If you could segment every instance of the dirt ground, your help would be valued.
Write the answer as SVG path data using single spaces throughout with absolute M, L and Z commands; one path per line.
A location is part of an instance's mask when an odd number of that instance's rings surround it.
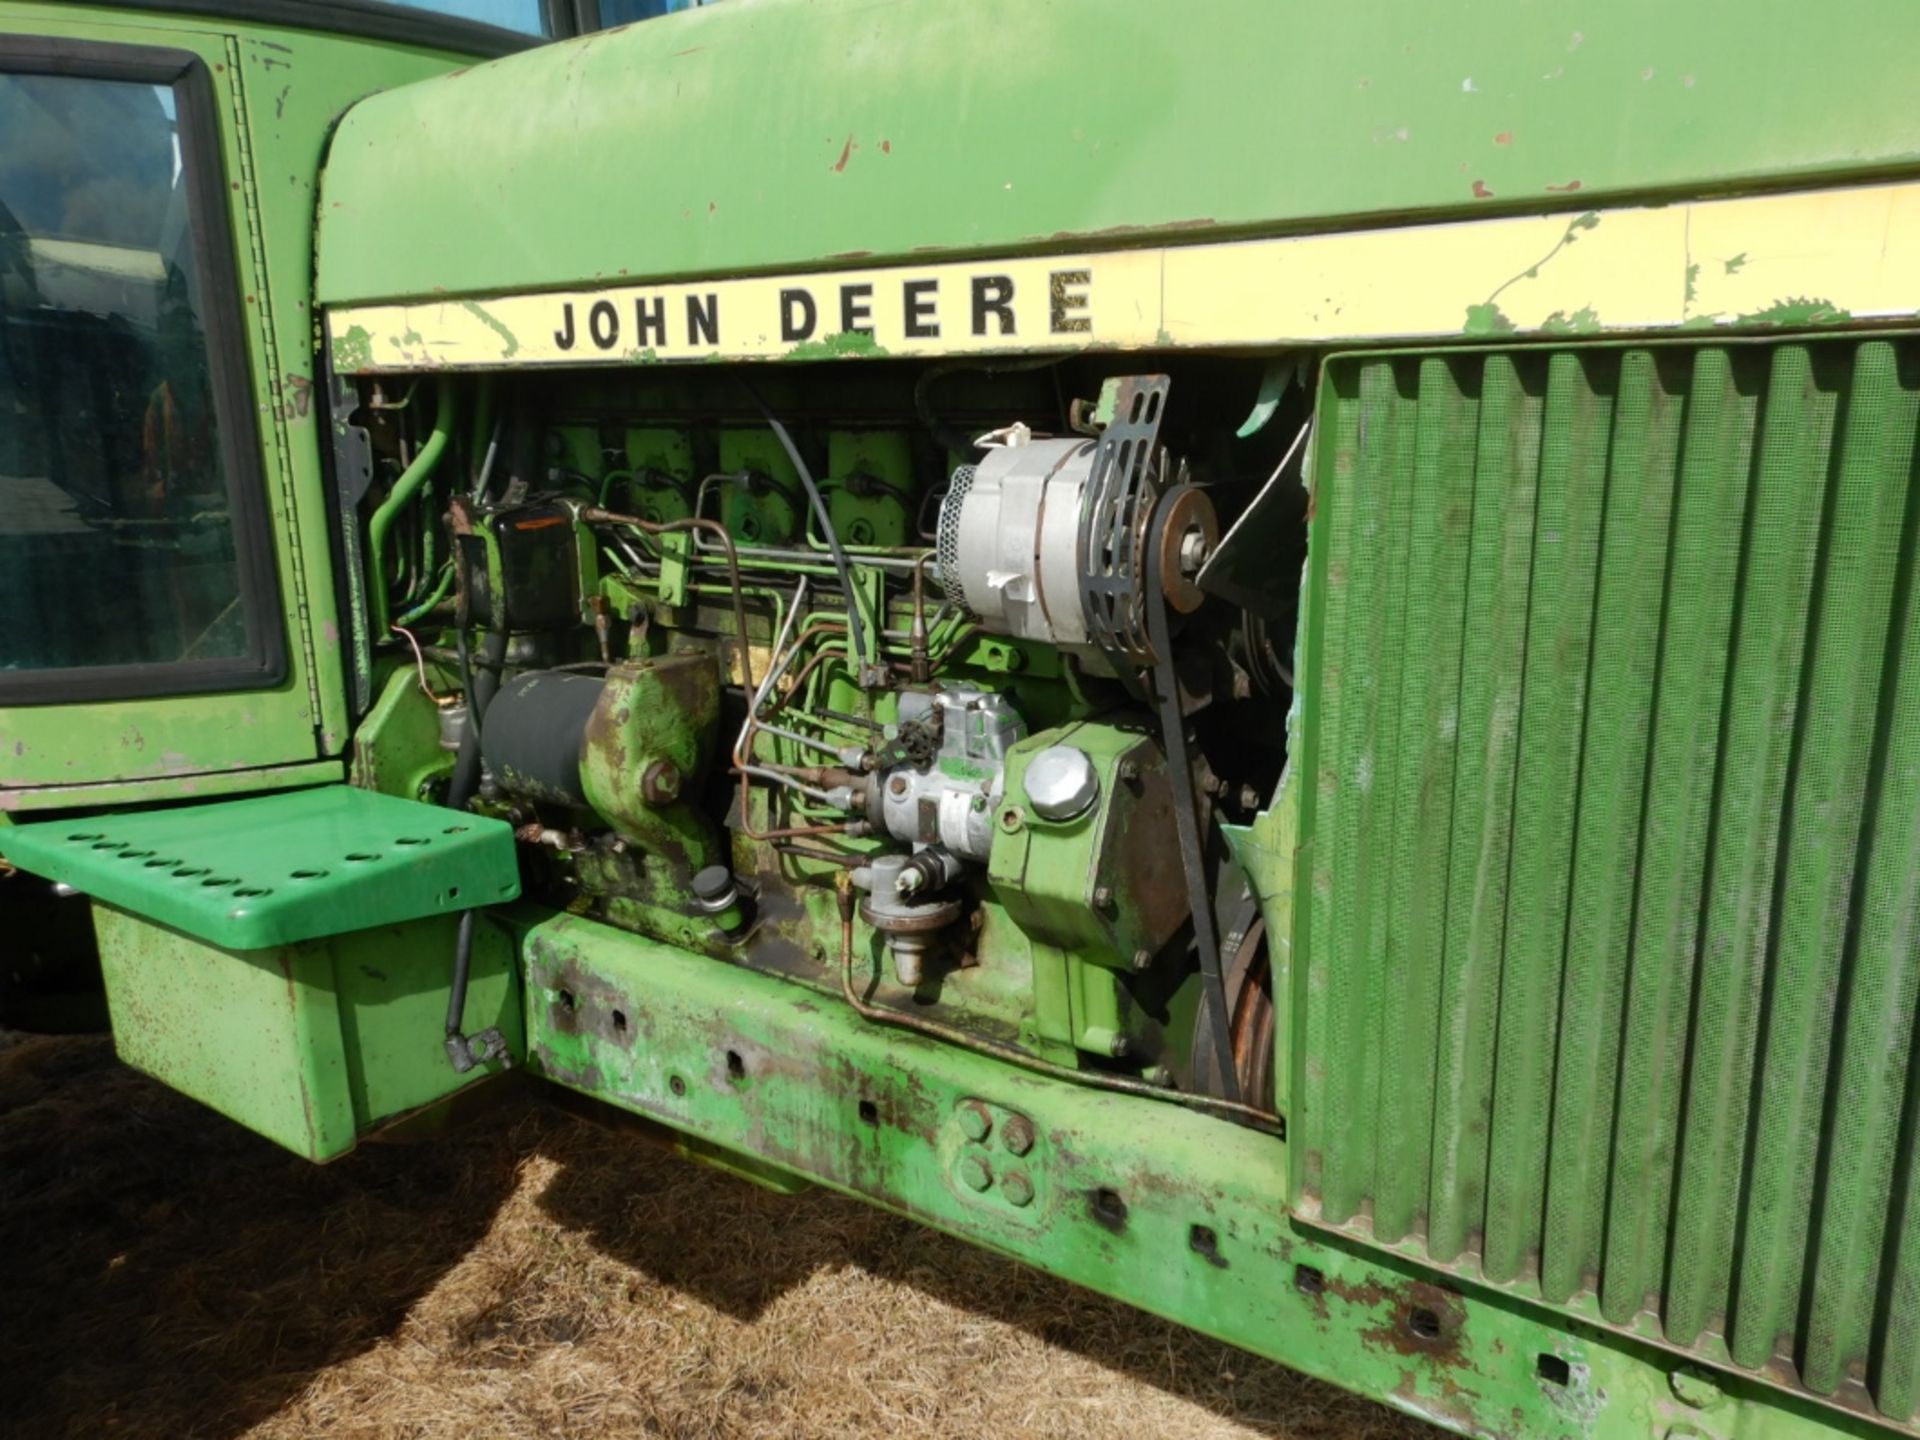
M 781 1436 L 1320 1437 L 1335 1440 L 1405 1440 L 1438 1434 L 1370 1403 L 875 1210 L 819 1192 L 781 1199 L 516 1091 L 451 1135 L 421 1145 L 370 1145 L 331 1167 L 314 1168 L 118 1065 L 105 1039 L 12 1039 L 0 1052 L 0 1430 L 11 1437 L 471 1437 Z

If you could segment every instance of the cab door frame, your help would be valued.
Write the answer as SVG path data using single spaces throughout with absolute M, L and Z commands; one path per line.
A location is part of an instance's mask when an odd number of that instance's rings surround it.
M 175 97 L 182 177 L 187 192 L 190 245 L 200 287 L 201 311 L 220 469 L 231 517 L 239 601 L 246 617 L 247 651 L 239 657 L 0 672 L 0 707 L 63 705 L 273 689 L 289 678 L 287 627 L 267 504 L 268 481 L 251 381 L 237 247 L 229 207 L 229 181 L 221 139 L 221 108 L 209 64 L 190 48 L 48 36 L 0 34 L 0 73 L 166 86 Z

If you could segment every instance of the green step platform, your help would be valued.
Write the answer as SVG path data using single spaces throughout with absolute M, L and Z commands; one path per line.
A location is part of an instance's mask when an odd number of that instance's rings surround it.
M 423 1112 L 524 1055 L 520 986 L 511 931 L 491 918 L 478 920 L 464 1020 L 468 1031 L 498 1030 L 503 1052 L 470 1072 L 455 1072 L 444 1046 L 444 1027 L 459 911 L 518 898 L 519 886 L 511 827 L 502 822 L 340 785 L 254 798 L 0 828 L 0 853 L 23 870 L 66 883 L 90 897 L 117 1052 L 128 1063 L 316 1162 L 346 1154 L 366 1135 Z
M 512 828 L 501 821 L 344 786 L 328 786 L 245 799 L 0 829 L 0 854 L 19 868 L 69 885 L 93 898 L 227 949 L 263 948 L 509 901 L 519 894 Z

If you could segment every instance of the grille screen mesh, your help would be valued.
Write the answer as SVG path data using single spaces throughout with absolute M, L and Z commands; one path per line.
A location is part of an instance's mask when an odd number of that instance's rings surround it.
M 1810 343 L 1359 357 L 1330 363 L 1321 392 L 1307 652 L 1304 813 L 1295 983 L 1294 1188 L 1308 1216 L 1625 1327 L 1650 1311 L 1669 1340 L 1744 1367 L 1791 1365 L 1800 1384 L 1911 1423 L 1920 1400 L 1920 1079 L 1920 585 L 1915 584 L 1920 343 L 1878 337 Z

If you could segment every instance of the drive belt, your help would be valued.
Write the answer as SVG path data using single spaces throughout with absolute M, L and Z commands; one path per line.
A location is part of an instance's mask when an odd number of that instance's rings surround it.
M 1143 603 L 1148 640 L 1152 649 L 1151 684 L 1170 772 L 1176 830 L 1193 922 L 1195 943 L 1223 1091 L 1228 1100 L 1240 1099 L 1224 977 L 1211 900 L 1206 881 L 1201 826 L 1185 720 L 1173 658 L 1160 533 L 1174 513 L 1187 486 L 1174 486 L 1158 499 L 1147 528 Z

